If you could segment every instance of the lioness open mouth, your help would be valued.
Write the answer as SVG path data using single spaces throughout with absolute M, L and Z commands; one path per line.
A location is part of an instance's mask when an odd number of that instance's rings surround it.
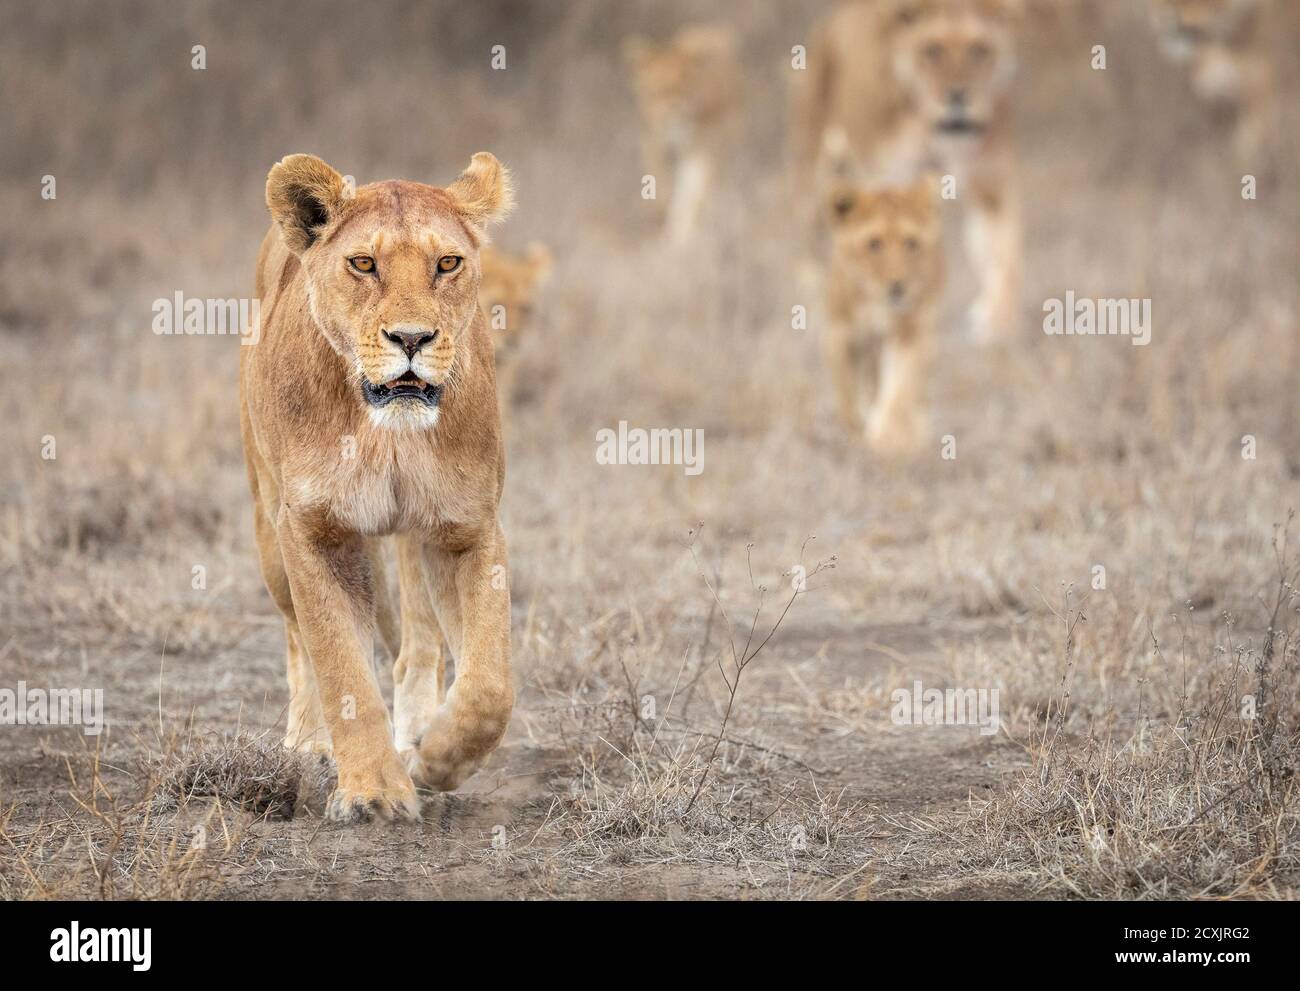
M 401 376 L 386 383 L 376 385 L 362 377 L 362 390 L 364 398 L 370 405 L 380 407 L 400 399 L 408 399 L 430 407 L 437 407 L 444 387 L 420 379 L 413 371 L 409 370 Z

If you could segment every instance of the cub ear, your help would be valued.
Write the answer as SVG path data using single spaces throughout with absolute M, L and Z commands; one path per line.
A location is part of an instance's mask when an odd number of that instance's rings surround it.
M 346 202 L 345 182 L 339 173 L 318 157 L 306 154 L 294 154 L 283 159 L 269 171 L 266 187 L 266 203 L 286 245 L 296 254 L 300 254 L 313 244 L 322 229 L 339 217 Z
M 981 0 L 977 8 L 986 16 L 1013 23 L 1017 22 L 1023 19 L 1026 13 L 1024 0 Z
M 830 190 L 826 204 L 830 223 L 834 226 L 838 226 L 846 221 L 855 211 L 862 201 L 861 191 L 846 183 L 836 183 Z
M 916 208 L 929 212 L 933 210 L 939 198 L 939 188 L 942 178 L 938 172 L 926 171 L 918 177 L 914 183 L 908 188 L 908 196 L 910 201 Z
M 473 155 L 470 165 L 446 190 L 455 202 L 465 220 L 472 226 L 480 231 L 489 223 L 503 219 L 514 206 L 514 192 L 512 179 L 506 168 L 491 153 L 479 152 Z
M 895 24 L 902 25 L 910 25 L 928 11 L 931 4 L 926 0 L 892 0 L 892 19 Z

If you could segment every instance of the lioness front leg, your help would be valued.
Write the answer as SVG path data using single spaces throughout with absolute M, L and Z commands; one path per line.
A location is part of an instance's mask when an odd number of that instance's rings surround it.
M 695 230 L 708 193 L 712 169 L 710 159 L 704 152 L 690 151 L 682 154 L 678 161 L 675 179 L 672 190 L 666 229 L 669 241 L 677 246 L 686 244 Z
M 971 329 L 974 339 L 982 344 L 1012 340 L 1017 333 L 1023 268 L 1021 219 L 1018 199 L 1009 189 L 978 194 L 975 203 L 968 208 L 965 223 L 965 237 L 967 252 L 979 282 L 978 296 L 971 309 Z
M 393 669 L 394 689 L 394 741 L 399 753 L 417 747 L 422 736 L 432 723 L 435 713 L 445 696 L 445 646 L 434 607 L 431 583 L 426 573 L 424 544 L 420 536 L 405 534 L 396 538 L 398 554 L 401 610 L 401 648 Z
M 878 393 L 867 420 L 867 440 L 873 450 L 888 457 L 899 457 L 913 452 L 923 443 L 927 422 L 924 399 L 928 341 L 921 339 L 901 340 L 891 337 L 884 343 Z
M 456 554 L 428 544 L 425 551 L 426 569 L 440 625 L 451 647 L 456 664 L 456 679 L 421 738 L 418 749 L 405 752 L 406 762 L 418 784 L 438 790 L 453 790 L 481 766 L 505 734 L 515 698 L 510 661 L 510 605 L 506 543 L 498 525 L 472 547 Z
M 277 530 L 300 629 L 315 674 L 323 717 L 331 738 L 338 771 L 338 784 L 328 803 L 327 816 L 336 821 L 351 821 L 377 814 L 384 818 L 418 815 L 419 805 L 413 784 L 390 739 L 388 715 L 370 662 L 373 648 L 373 608 L 372 575 L 363 539 L 354 535 L 341 534 L 316 519 L 304 519 L 285 506 L 280 511 Z

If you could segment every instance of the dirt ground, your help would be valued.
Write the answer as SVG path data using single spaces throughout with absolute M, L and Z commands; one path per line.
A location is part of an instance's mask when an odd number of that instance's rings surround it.
M 555 16 L 491 1 L 456 19 L 440 4 L 378 3 L 363 17 L 341 6 L 305 25 L 292 3 L 225 16 L 217 6 L 42 4 L 0 40 L 0 83 L 27 98 L 6 111 L 0 206 L 23 237 L 0 242 L 0 421 L 0 686 L 103 688 L 107 730 L 0 725 L 0 898 L 1293 898 L 1300 869 L 1296 541 L 1287 513 L 1300 504 L 1300 370 L 1296 21 L 1276 38 L 1283 113 L 1253 200 L 1243 200 L 1224 121 L 1191 96 L 1177 67 L 1160 60 L 1140 5 L 1118 0 L 1063 16 L 1034 13 L 1024 38 L 1018 94 L 1027 232 L 1023 333 L 1005 350 L 976 348 L 964 331 L 972 280 L 956 250 L 933 382 L 934 449 L 902 466 L 878 461 L 834 422 L 817 343 L 823 307 L 794 278 L 781 160 L 786 55 L 827 4 L 571 3 Z M 557 267 L 518 356 L 517 390 L 504 407 L 517 711 L 501 750 L 456 794 L 428 795 L 421 823 L 338 827 L 321 819 L 330 763 L 282 751 L 286 691 L 282 626 L 257 572 L 237 421 L 237 339 L 153 335 L 154 299 L 247 295 L 265 219 L 265 170 L 286 153 L 311 150 L 363 182 L 396 175 L 444 184 L 482 147 L 516 171 L 521 208 L 498 238 L 505 248 L 547 242 Z M 699 240 L 668 249 L 642 207 L 636 123 L 618 45 L 712 15 L 737 22 L 748 80 L 745 142 Z M 1065 293 L 1153 300 L 1152 344 L 1040 334 L 1042 301 Z M 703 429 L 705 470 L 597 464 L 595 432 L 618 424 Z M 915 685 L 999 691 L 1001 727 L 896 725 L 891 695 Z M 494 75 L 486 53 L 500 42 L 512 67 Z M 808 306 L 810 329 L 791 331 L 791 306 Z M 1093 44 L 1107 44 L 1108 69 L 1089 68 Z M 58 176 L 57 200 L 39 198 L 43 174 Z M 190 69 L 191 45 L 206 45 L 208 69 Z

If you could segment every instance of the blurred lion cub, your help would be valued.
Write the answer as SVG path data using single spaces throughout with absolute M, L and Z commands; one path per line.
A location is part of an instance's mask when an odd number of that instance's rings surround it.
M 933 343 L 933 327 L 943 285 L 942 227 L 935 194 L 938 176 L 925 175 L 909 186 L 868 187 L 842 180 L 831 192 L 830 213 L 832 248 L 828 287 L 829 328 L 825 339 L 827 360 L 840 416 L 852 431 L 864 432 L 871 449 L 890 457 L 910 454 L 923 442 L 927 424 L 924 400 L 926 372 Z
M 622 50 L 630 71 L 642 122 L 642 143 L 644 166 L 660 185 L 670 183 L 665 231 L 672 242 L 682 244 L 693 234 L 724 154 L 734 142 L 740 125 L 740 73 L 734 29 L 723 25 L 693 25 L 680 30 L 670 41 L 659 46 L 639 36 L 626 39 Z
M 494 344 L 498 390 L 504 405 L 509 405 L 512 396 L 516 366 L 514 355 L 523 334 L 530 324 L 538 295 L 549 280 L 553 262 L 550 251 L 539 242 L 531 243 L 523 255 L 512 255 L 490 247 L 481 250 L 481 279 L 478 292 L 479 301 L 485 313 Z

